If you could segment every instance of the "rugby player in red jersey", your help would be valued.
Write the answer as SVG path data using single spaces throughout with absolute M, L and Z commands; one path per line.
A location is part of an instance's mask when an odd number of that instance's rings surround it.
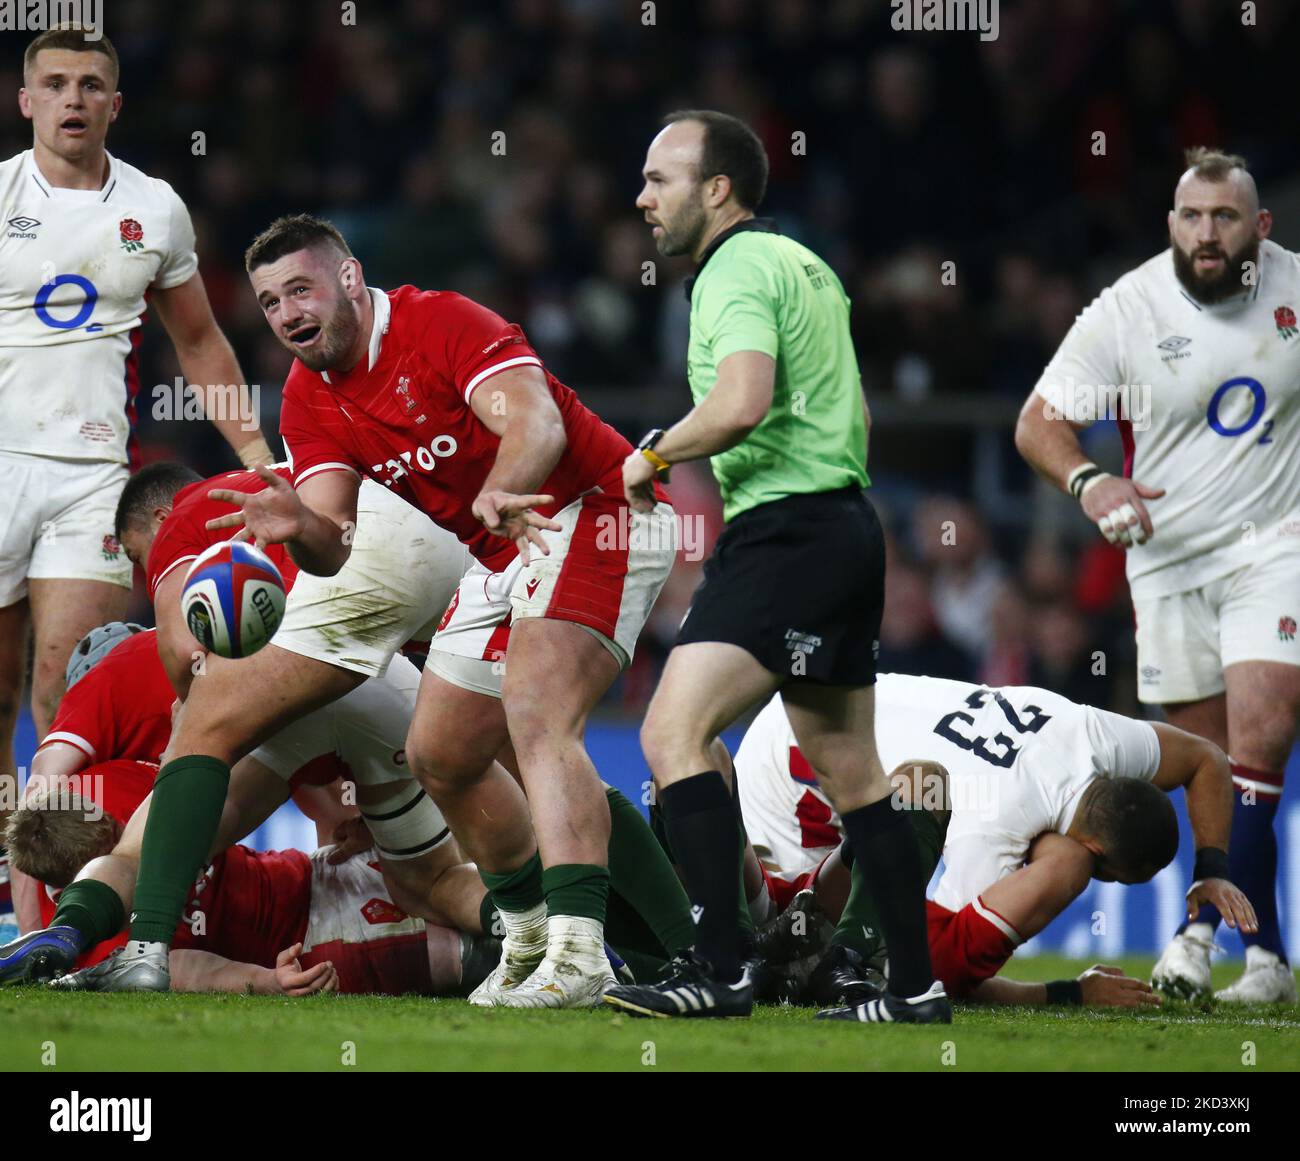
M 420 675 L 406 660 L 393 654 L 411 638 L 428 638 L 454 592 L 468 556 L 454 536 L 375 483 L 362 490 L 358 510 L 366 526 L 356 534 L 356 552 L 335 578 L 301 576 L 283 548 L 269 550 L 289 589 L 286 613 L 275 640 L 256 655 L 236 662 L 205 654 L 186 627 L 179 602 L 187 564 L 226 534 L 206 528 L 212 518 L 232 510 L 208 494 L 213 483 L 253 490 L 263 485 L 257 475 L 236 471 L 206 482 L 181 464 L 152 464 L 129 481 L 118 504 L 118 534 L 136 563 L 145 563 L 147 587 L 156 605 L 158 652 L 175 692 L 185 700 L 148 811 L 161 816 L 152 842 L 150 828 L 124 836 L 118 855 L 139 871 L 130 943 L 108 988 L 167 990 L 167 945 L 196 873 L 214 848 L 232 780 L 230 770 L 255 750 L 264 775 L 268 769 L 280 779 L 253 779 L 258 794 L 238 806 L 251 821 L 214 849 L 235 840 L 288 795 L 284 785 L 309 760 L 336 749 L 343 751 L 357 784 L 357 805 L 378 817 L 374 834 L 404 908 L 437 921 L 446 903 L 459 926 L 477 922 L 483 889 L 472 869 L 465 866 L 433 801 L 413 779 L 402 750 Z M 66 971 L 77 953 L 115 933 L 124 921 L 132 892 L 117 889 L 121 877 L 79 880 L 64 893 L 58 922 L 71 942 L 62 953 L 38 939 L 29 949 L 11 944 L 0 950 L 0 980 L 37 970 L 21 961 L 38 944 L 61 961 L 46 966 Z
M 459 537 L 476 558 L 432 644 L 406 749 L 409 760 L 493 892 L 507 930 L 502 965 L 471 998 L 475 1003 L 530 1007 L 590 1006 L 614 982 L 603 948 L 610 818 L 602 785 L 582 743 L 587 715 L 632 656 L 635 640 L 671 568 L 676 549 L 676 522 L 661 493 L 651 512 L 633 515 L 622 494 L 621 466 L 632 447 L 547 371 L 519 327 L 458 294 L 403 287 L 387 293 L 366 287 L 360 265 L 335 227 L 308 215 L 279 219 L 253 242 L 245 258 L 253 289 L 276 338 L 297 357 L 284 388 L 280 430 L 294 471 L 293 488 L 269 472 L 257 495 L 222 494 L 244 509 L 217 526 L 244 526 L 258 545 L 283 543 L 304 571 L 328 576 L 344 566 L 362 478 L 378 479 Z M 512 742 L 528 797 L 493 759 Z
M 297 850 L 259 852 L 237 845 L 217 853 L 191 886 L 185 912 L 175 931 L 169 961 L 175 991 L 240 991 L 300 995 L 321 991 L 450 994 L 478 983 L 496 961 L 499 944 L 409 915 L 393 902 L 374 851 L 359 852 L 337 860 L 328 846 L 310 856 Z M 97 788 L 118 787 L 116 795 L 104 794 L 115 808 L 90 811 L 73 798 L 52 802 L 42 791 L 13 816 L 8 829 L 16 862 L 51 886 L 63 886 L 110 854 L 139 798 L 132 800 L 131 787 L 147 792 L 158 767 L 144 762 L 112 761 L 89 766 L 84 775 Z M 55 986 L 72 990 L 96 990 L 97 978 L 112 969 L 112 961 L 61 978 Z M 97 965 L 118 945 L 116 940 L 89 950 L 79 963 Z

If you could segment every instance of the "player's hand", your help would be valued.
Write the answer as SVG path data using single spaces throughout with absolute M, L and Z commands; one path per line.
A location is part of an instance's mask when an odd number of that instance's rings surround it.
M 1220 878 L 1209 878 L 1193 883 L 1187 892 L 1188 916 L 1189 921 L 1194 920 L 1203 904 L 1208 903 L 1215 907 L 1229 927 L 1238 928 L 1245 933 L 1255 933 L 1258 929 L 1257 916 L 1252 905 L 1243 892 L 1228 880 Z
M 300 536 L 305 528 L 308 510 L 293 487 L 279 474 L 260 464 L 254 470 L 268 486 L 256 494 L 218 488 L 208 491 L 208 497 L 213 500 L 238 505 L 239 511 L 207 521 L 205 527 L 209 530 L 243 527 L 244 531 L 236 538 L 252 540 L 257 548 L 264 550 L 268 545 L 288 542 Z
M 549 555 L 549 549 L 541 535 L 541 530 L 562 531 L 562 526 L 554 520 L 537 514 L 533 508 L 554 503 L 554 496 L 540 494 L 521 495 L 500 491 L 483 491 L 475 500 L 471 509 L 473 514 L 492 534 L 515 542 L 525 566 L 530 562 L 530 546 L 535 545 L 545 555 Z
M 625 494 L 629 505 L 635 513 L 648 513 L 654 510 L 656 502 L 653 485 L 657 469 L 638 451 L 634 451 L 625 458 L 623 466 L 623 479 Z
M 1095 965 L 1077 977 L 1082 989 L 1083 1006 L 1143 1007 L 1161 1005 L 1160 997 L 1146 982 L 1126 976 L 1120 968 L 1107 965 Z
M 345 819 L 336 826 L 333 835 L 335 847 L 325 860 L 332 865 L 341 865 L 356 854 L 367 851 L 373 846 L 373 838 L 365 821 L 359 815 Z
M 301 941 L 279 952 L 276 959 L 275 978 L 281 993 L 285 995 L 300 996 L 337 991 L 339 984 L 338 975 L 331 961 L 324 961 L 304 970 L 297 957 L 303 946 Z
M 1165 495 L 1165 489 L 1154 489 L 1124 477 L 1103 474 L 1085 485 L 1080 502 L 1086 516 L 1096 524 L 1109 542 L 1128 548 L 1142 544 L 1153 535 L 1152 521 L 1143 500 L 1159 499 Z

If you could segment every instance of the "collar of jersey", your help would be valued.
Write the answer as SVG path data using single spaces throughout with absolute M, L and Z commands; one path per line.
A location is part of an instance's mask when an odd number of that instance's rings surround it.
M 24 167 L 27 173 L 47 198 L 57 197 L 55 191 L 62 187 L 53 187 L 41 172 L 36 164 L 33 150 L 26 150 L 24 160 Z M 109 165 L 108 175 L 100 191 L 80 190 L 66 191 L 77 194 L 99 193 L 101 202 L 107 201 L 117 183 L 118 177 L 117 171 L 118 167 L 116 160 L 111 153 L 105 150 Z
M 391 318 L 391 303 L 387 295 L 382 289 L 367 287 L 373 305 L 374 319 L 369 343 L 367 372 L 373 369 L 380 356 L 383 336 L 388 332 Z M 332 382 L 328 371 L 322 371 L 322 378 L 327 382 Z
M 684 291 L 687 301 L 690 302 L 694 285 L 705 266 L 711 258 L 724 243 L 739 233 L 752 231 L 774 233 L 781 233 L 773 218 L 750 218 L 736 224 L 719 234 L 704 252 L 694 275 L 688 278 L 684 284 Z

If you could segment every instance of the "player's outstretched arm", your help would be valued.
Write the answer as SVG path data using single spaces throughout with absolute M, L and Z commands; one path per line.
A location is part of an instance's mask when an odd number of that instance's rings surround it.
M 1208 902 L 1217 908 L 1228 925 L 1249 933 L 1257 930 L 1257 918 L 1252 904 L 1227 878 L 1227 854 L 1232 822 L 1234 800 L 1229 759 L 1214 743 L 1166 723 L 1152 722 L 1160 743 L 1160 761 L 1153 784 L 1167 792 L 1182 786 L 1197 853 L 1196 880 L 1187 893 L 1189 919 L 1194 918 L 1201 905 Z
M 335 576 L 349 558 L 355 534 L 359 478 L 349 471 L 330 471 L 314 476 L 296 489 L 278 474 L 261 465 L 255 469 L 267 486 L 254 494 L 225 489 L 212 489 L 209 498 L 236 505 L 239 511 L 206 522 L 206 529 L 244 528 L 243 538 L 252 540 L 259 549 L 271 544 L 285 544 L 301 570 L 320 576 Z
M 214 318 L 201 275 L 197 273 L 177 287 L 151 290 L 150 300 L 172 341 L 187 382 L 197 387 L 207 416 L 247 467 L 272 463 L 273 457 L 260 429 L 260 418 L 256 413 L 253 395 L 245 382 L 235 354 Z
M 212 953 L 191 949 L 171 951 L 169 957 L 172 990 L 184 992 L 228 992 L 270 995 L 302 996 L 338 990 L 338 975 L 331 962 L 325 961 L 304 970 L 296 957 L 303 947 L 298 943 L 278 953 L 276 968 L 270 968 L 229 960 Z
M 1118 967 L 1095 965 L 1078 976 L 1076 982 L 1079 986 L 1077 1002 L 1084 1006 L 1107 1007 L 1139 1007 L 1160 1006 L 1160 998 L 1146 982 L 1126 976 Z M 1044 1005 L 1057 1001 L 1046 983 L 1011 980 L 995 976 L 983 982 L 971 992 L 968 998 L 974 1002 L 995 1005 Z M 1076 1002 L 1072 999 L 1063 1002 Z

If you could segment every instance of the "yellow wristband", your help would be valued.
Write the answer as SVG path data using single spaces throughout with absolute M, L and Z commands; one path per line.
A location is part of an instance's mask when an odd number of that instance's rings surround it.
M 268 465 L 274 462 L 274 457 L 264 438 L 259 435 L 258 437 L 239 448 L 236 453 L 245 467 L 250 468 L 259 464 Z
M 671 464 L 658 455 L 653 449 L 647 448 L 640 449 L 643 456 L 655 469 L 657 473 L 662 473 L 668 471 L 671 466 Z

